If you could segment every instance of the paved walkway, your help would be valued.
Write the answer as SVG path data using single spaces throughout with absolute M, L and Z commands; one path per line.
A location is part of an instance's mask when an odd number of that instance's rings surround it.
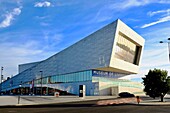
M 166 95 L 164 98 L 164 102 L 161 102 L 161 99 L 159 98 L 154 99 L 149 97 L 145 97 L 147 96 L 143 97 L 143 102 L 142 100 L 140 104 L 143 105 L 170 105 L 170 95 Z
M 116 98 L 118 97 L 110 96 L 87 96 L 84 98 L 83 98 L 76 96 L 61 96 L 57 97 L 51 96 L 20 96 L 20 100 L 18 105 L 18 103 L 19 96 L 0 96 L 0 106 L 8 106 L 6 105 L 12 106 L 17 105 L 17 106 L 22 105 L 35 105 L 44 104 L 59 103 L 72 102 L 83 101 L 94 100 L 107 99 L 111 99 Z
M 14 106 L 31 105 L 49 104 L 56 103 L 74 102 L 80 101 L 97 100 L 99 101 L 95 104 L 98 105 L 104 105 L 121 104 L 137 104 L 136 98 L 119 98 L 112 96 L 86 96 L 85 98 L 81 98 L 77 96 L 61 96 L 57 97 L 51 96 L 22 96 L 21 95 L 20 100 L 18 105 L 18 96 L 0 96 L 0 106 Z M 168 95 L 164 97 L 164 102 L 160 102 L 160 100 L 159 98 L 153 99 L 146 96 L 141 97 L 141 101 L 139 105 L 170 105 L 170 96 Z M 107 100 L 102 100 L 105 99 Z

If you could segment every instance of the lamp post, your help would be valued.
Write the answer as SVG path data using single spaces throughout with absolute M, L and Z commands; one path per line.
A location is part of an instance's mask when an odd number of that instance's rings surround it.
M 168 38 L 167 41 L 161 41 L 158 43 L 168 43 L 169 55 L 169 61 L 170 59 L 170 38 Z
M 1 83 L 0 91 L 0 93 L 1 91 L 0 96 L 2 92 L 2 86 L 3 74 L 2 76 L 3 71 L 3 67 L 1 67 L 1 75 L 0 79 L 1 77 L 0 85 Z
M 40 71 L 41 75 L 41 97 L 42 95 L 42 81 L 43 71 Z
M 20 95 L 22 95 L 22 80 L 19 86 L 20 88 Z
M 3 71 L 3 67 L 1 67 L 1 82 L 2 84 L 3 74 L 2 76 Z
M 19 85 L 20 95 L 22 94 L 21 89 L 22 84 L 21 86 L 21 84 Z
M 169 61 L 170 59 L 170 38 L 168 38 L 167 41 L 161 41 L 158 43 L 168 43 L 168 47 L 169 53 L 168 52 L 169 56 Z M 161 95 L 161 102 L 163 102 L 163 99 L 165 94 L 162 92 Z M 164 80 L 162 84 L 165 85 L 166 84 L 166 80 Z M 165 87 L 163 87 L 162 89 L 164 92 L 165 88 Z
M 20 95 L 18 95 L 18 103 L 19 105 L 20 101 L 21 89 L 22 85 L 20 84 L 19 83 Z

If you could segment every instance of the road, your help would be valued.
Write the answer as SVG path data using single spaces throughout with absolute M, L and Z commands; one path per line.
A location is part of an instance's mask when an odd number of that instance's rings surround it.
M 126 104 L 115 105 L 105 106 L 96 106 L 97 100 L 95 101 L 91 101 L 79 102 L 59 104 L 53 104 L 34 106 L 10 107 L 2 108 L 1 106 L 0 111 L 0 113 L 169 113 L 169 106 L 148 106 L 144 105 Z

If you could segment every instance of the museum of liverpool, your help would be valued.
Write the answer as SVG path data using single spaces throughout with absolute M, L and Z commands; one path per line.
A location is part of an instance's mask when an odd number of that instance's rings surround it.
M 129 92 L 135 94 L 142 92 L 143 88 L 141 83 L 135 82 L 121 78 L 129 75 L 138 73 L 140 64 L 145 41 L 142 37 L 125 24 L 119 19 L 107 25 L 67 48 L 46 59 L 42 61 L 30 63 L 23 64 L 19 65 L 19 70 L 18 74 L 7 80 L 1 83 L 1 93 L 8 94 L 18 94 L 27 95 L 31 94 L 38 95 L 52 95 L 56 92 L 58 92 L 62 95 L 79 95 L 80 92 L 79 89 L 82 84 L 85 91 L 85 95 L 89 96 L 98 95 L 117 95 L 121 92 Z

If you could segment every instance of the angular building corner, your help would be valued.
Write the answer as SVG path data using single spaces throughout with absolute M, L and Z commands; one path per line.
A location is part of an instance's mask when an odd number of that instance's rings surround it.
M 79 95 L 79 85 L 86 85 L 86 95 L 118 95 L 119 92 L 126 91 L 132 92 L 134 90 L 142 89 L 140 84 L 134 83 L 127 80 L 121 80 L 118 78 L 132 74 L 138 73 L 142 55 L 144 44 L 144 39 L 120 20 L 119 19 L 114 22 L 109 24 L 74 44 L 73 45 L 50 57 L 45 60 L 38 62 L 19 65 L 19 74 L 18 74 L 10 79 L 5 81 L 1 85 L 1 92 L 8 94 L 12 92 L 12 94 L 18 94 L 21 88 L 19 86 L 21 83 L 22 87 L 22 94 L 28 95 L 29 94 L 34 94 L 38 95 L 42 94 L 46 95 L 50 95 L 57 91 L 61 94 L 68 94 Z
M 117 23 L 117 27 L 116 31 L 114 44 L 113 47 L 112 55 L 110 63 L 110 67 L 112 67 L 119 70 L 121 70 L 117 72 L 121 72 L 129 74 L 137 74 L 139 70 L 139 67 L 141 63 L 141 59 L 143 51 L 144 45 L 145 40 L 138 34 L 125 24 L 120 20 L 118 18 Z

